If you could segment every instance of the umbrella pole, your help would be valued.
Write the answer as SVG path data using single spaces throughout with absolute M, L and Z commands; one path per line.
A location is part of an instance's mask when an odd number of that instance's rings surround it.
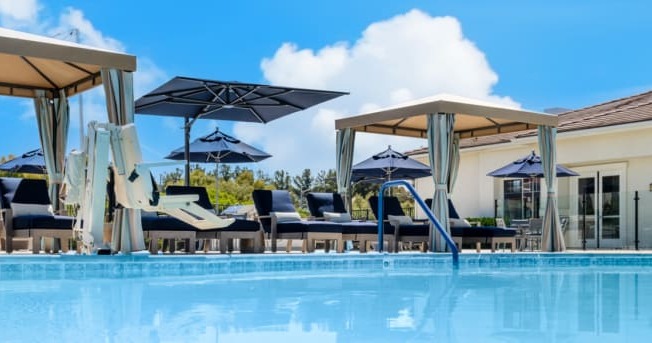
M 215 210 L 218 215 L 219 213 L 219 174 L 218 176 L 219 168 L 219 162 L 216 162 L 215 174 L 216 180 L 216 191 Z
M 190 183 L 190 170 L 189 157 L 190 151 L 189 153 L 190 135 L 191 124 L 188 116 L 184 117 L 184 118 L 184 147 L 185 169 L 185 174 L 184 185 L 189 187 Z
M 538 210 L 539 210 L 538 206 L 534 207 L 536 206 L 534 205 L 538 205 L 535 200 L 535 191 L 534 186 L 535 188 L 535 182 L 534 184 L 535 178 L 533 177 L 530 178 L 531 198 L 531 202 L 532 200 L 531 207 L 531 218 L 538 218 Z

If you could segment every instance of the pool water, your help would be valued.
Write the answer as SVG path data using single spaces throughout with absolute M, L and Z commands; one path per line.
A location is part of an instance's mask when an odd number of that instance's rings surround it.
M 169 259 L 145 258 L 124 260 L 107 258 L 11 259 L 0 263 L 0 342 L 283 342 L 585 342 L 648 341 L 652 335 L 652 257 L 584 256 L 537 255 L 521 257 L 505 255 L 461 256 L 459 269 L 450 268 L 450 259 L 439 255 L 371 255 L 365 256 L 314 256 L 246 258 L 207 258 Z

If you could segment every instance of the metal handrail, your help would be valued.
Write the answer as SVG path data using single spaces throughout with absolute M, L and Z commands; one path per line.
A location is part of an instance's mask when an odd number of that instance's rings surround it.
M 383 245 L 384 221 L 381 219 L 384 218 L 383 213 L 384 203 L 383 205 L 384 192 L 387 188 L 400 185 L 405 186 L 412 195 L 418 204 L 422 209 L 430 221 L 442 236 L 451 251 L 454 265 L 458 266 L 458 258 L 459 250 L 451 237 L 424 202 L 419 196 L 411 184 L 404 180 L 394 180 L 383 183 L 379 191 L 378 212 L 378 251 L 383 252 Z

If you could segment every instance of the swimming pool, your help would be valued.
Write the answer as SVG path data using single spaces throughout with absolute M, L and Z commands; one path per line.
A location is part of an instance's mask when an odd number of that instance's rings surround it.
M 193 257 L 11 256 L 0 258 L 0 341 L 5 342 L 40 342 L 45 340 L 72 342 L 391 342 L 449 341 L 454 342 L 581 342 L 646 341 L 652 333 L 652 255 L 478 254 L 461 255 L 459 270 L 452 270 L 450 256 L 431 254 L 314 255 L 205 256 Z

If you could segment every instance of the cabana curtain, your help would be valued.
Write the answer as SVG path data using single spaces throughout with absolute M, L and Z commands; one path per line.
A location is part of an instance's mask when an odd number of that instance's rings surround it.
M 109 122 L 118 125 L 125 125 L 134 122 L 134 116 L 133 73 L 116 69 L 109 69 L 103 68 L 101 72 L 102 79 L 105 91 L 107 110 Z M 116 209 L 113 226 L 112 247 L 113 251 L 133 252 L 134 251 L 145 250 L 140 210 L 134 209 Z
M 55 211 L 59 210 L 58 194 L 63 178 L 63 168 L 65 161 L 65 156 L 69 126 L 69 111 L 68 102 L 65 91 L 61 90 L 58 95 L 58 98 L 51 98 L 46 95 L 46 91 L 40 90 L 36 90 L 34 100 L 37 123 L 49 182 L 49 196 Z
M 448 192 L 451 172 L 453 143 L 454 139 L 453 131 L 455 119 L 455 115 L 451 113 L 440 113 L 436 114 L 427 114 L 427 121 L 428 154 L 435 187 L 435 191 L 433 197 L 433 204 L 431 209 L 444 228 L 450 233 L 448 209 Z M 435 233 L 432 224 L 430 230 L 431 251 L 446 251 L 446 247 L 440 235 Z
M 451 147 L 451 161 L 449 169 L 448 192 L 449 197 L 453 190 L 455 185 L 458 173 L 460 160 L 460 138 L 459 134 L 454 134 L 453 141 Z
M 554 252 L 557 251 L 565 251 L 565 245 L 563 235 L 561 231 L 560 221 L 558 212 L 557 197 L 556 193 L 557 185 L 555 173 L 556 157 L 556 135 L 557 129 L 549 126 L 538 126 L 538 136 L 539 146 L 541 150 L 541 157 L 543 168 L 544 178 L 546 183 L 547 191 L 545 210 L 543 218 L 543 224 L 542 251 Z
M 338 130 L 336 134 L 336 163 L 338 192 L 344 196 L 346 207 L 349 212 L 352 210 L 351 205 L 352 202 L 350 188 L 352 172 L 354 146 L 355 140 L 355 131 L 350 128 L 345 128 L 347 129 Z

